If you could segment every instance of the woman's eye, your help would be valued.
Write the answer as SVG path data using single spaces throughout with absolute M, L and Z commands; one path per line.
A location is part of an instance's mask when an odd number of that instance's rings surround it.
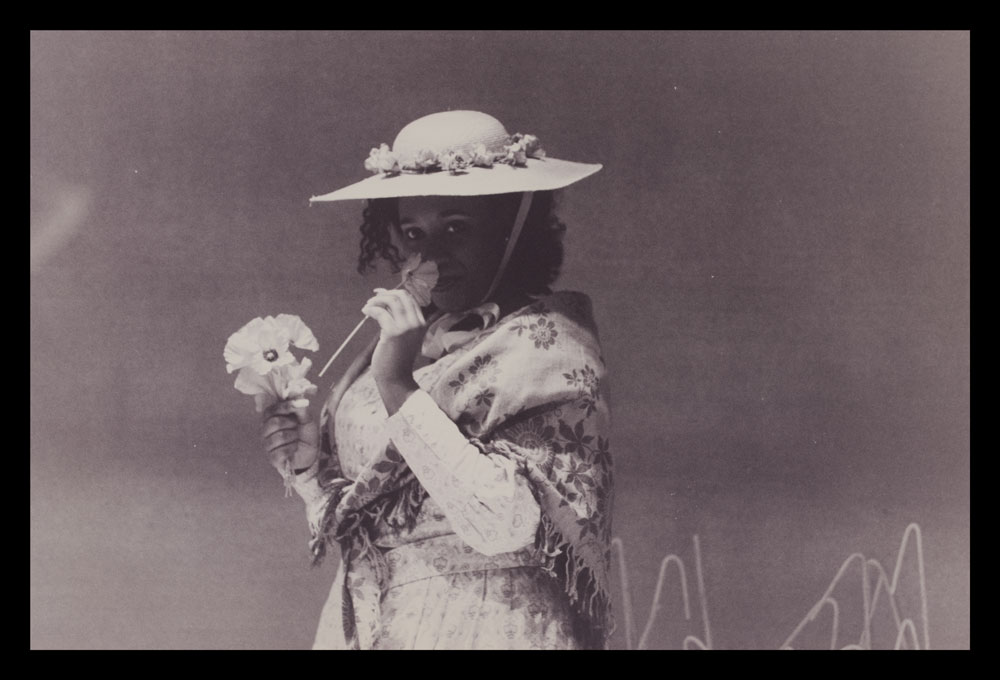
M 407 228 L 402 230 L 405 238 L 412 241 L 418 240 L 423 237 L 423 230 L 416 228 Z
M 448 232 L 452 234 L 460 234 L 466 232 L 469 228 L 468 223 L 464 222 L 451 222 L 446 227 Z

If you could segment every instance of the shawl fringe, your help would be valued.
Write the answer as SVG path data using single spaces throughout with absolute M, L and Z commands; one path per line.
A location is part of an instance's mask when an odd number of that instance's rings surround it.
M 610 610 L 610 597 L 595 576 L 593 572 L 577 554 L 572 544 L 562 534 L 552 521 L 543 512 L 536 537 L 535 547 L 545 572 L 560 583 L 568 597 L 576 619 L 574 623 L 575 631 L 588 648 L 604 649 L 611 633 Z
M 573 544 L 560 530 L 545 511 L 545 506 L 531 476 L 527 474 L 527 461 L 502 441 L 486 443 L 477 438 L 469 439 L 483 453 L 496 452 L 516 462 L 525 473 L 542 510 L 534 547 L 537 558 L 541 561 L 543 571 L 560 583 L 569 599 L 574 616 L 574 631 L 589 649 L 605 649 L 609 638 L 614 629 L 614 625 L 610 610 L 610 596 L 601 582 L 579 554 Z

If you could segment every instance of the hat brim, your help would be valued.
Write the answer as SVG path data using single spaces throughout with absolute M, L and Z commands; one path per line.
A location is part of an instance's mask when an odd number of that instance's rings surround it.
M 487 195 L 533 191 L 548 191 L 562 188 L 581 180 L 601 169 L 603 165 L 573 162 L 552 158 L 528 158 L 525 166 L 497 164 L 490 168 L 472 167 L 458 174 L 442 171 L 427 173 L 403 173 L 391 176 L 379 175 L 373 176 L 333 192 L 311 197 L 309 202 L 321 202 L 413 196 L 454 196 Z

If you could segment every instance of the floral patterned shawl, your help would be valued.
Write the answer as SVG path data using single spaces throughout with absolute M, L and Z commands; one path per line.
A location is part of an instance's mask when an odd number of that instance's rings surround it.
M 504 318 L 439 360 L 451 362 L 433 385 L 421 385 L 478 449 L 511 458 L 528 478 L 542 512 L 534 547 L 545 570 L 563 585 L 577 617 L 574 625 L 588 647 L 604 648 L 612 626 L 608 588 L 613 478 L 608 436 L 609 412 L 606 393 L 602 393 L 604 367 L 589 298 L 581 293 L 561 292 L 544 297 Z M 379 592 L 387 571 L 381 549 L 374 544 L 381 523 L 397 528 L 412 527 L 426 493 L 392 444 L 351 481 L 343 476 L 325 424 L 318 478 L 325 494 L 323 509 L 315 518 L 311 545 L 315 564 L 321 560 L 329 544 L 339 544 L 344 561 L 343 628 L 349 647 L 369 648 L 377 630 Z M 323 416 L 326 422 L 347 386 L 341 383 Z M 367 361 L 362 358 L 342 383 L 352 382 Z

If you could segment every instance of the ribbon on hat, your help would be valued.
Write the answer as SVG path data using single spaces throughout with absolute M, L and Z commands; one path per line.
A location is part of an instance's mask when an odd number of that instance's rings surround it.
M 448 313 L 443 315 L 429 325 L 425 334 L 420 354 L 435 360 L 457 348 L 462 346 L 488 328 L 497 323 L 500 313 L 499 306 L 495 303 L 486 303 L 465 311 Z M 482 323 L 482 328 L 470 330 L 450 330 L 467 317 L 478 317 Z

